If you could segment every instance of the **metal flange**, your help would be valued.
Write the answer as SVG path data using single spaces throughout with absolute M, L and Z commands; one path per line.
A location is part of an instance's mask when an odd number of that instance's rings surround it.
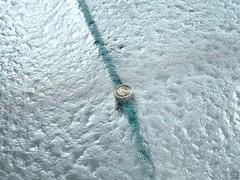
M 126 84 L 122 84 L 118 86 L 117 86 L 114 91 L 114 94 L 117 100 L 122 101 L 126 100 L 130 100 L 133 96 L 133 89 L 130 85 Z

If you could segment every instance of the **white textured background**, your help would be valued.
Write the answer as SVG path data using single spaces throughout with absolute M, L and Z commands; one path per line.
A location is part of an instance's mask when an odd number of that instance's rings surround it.
M 234 178 L 230 173 L 240 171 L 240 24 L 240 0 L 215 0 L 209 1 L 197 0 L 86 0 L 122 79 L 134 86 L 142 133 L 149 143 L 156 170 L 156 180 L 229 180 Z M 51 0 L 37 1 L 30 0 L 8 1 L 0 0 L 0 179 L 7 180 L 90 180 L 94 179 L 111 180 L 136 180 L 145 178 L 139 176 L 139 165 L 136 159 L 136 148 L 131 138 L 131 130 L 126 117 L 115 111 L 115 102 L 112 92 L 112 84 L 81 12 L 75 0 Z

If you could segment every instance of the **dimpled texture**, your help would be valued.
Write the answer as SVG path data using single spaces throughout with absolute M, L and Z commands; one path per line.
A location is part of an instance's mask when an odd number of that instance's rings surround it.
M 227 180 L 238 178 L 235 172 L 240 171 L 240 23 L 240 4 L 238 0 L 177 0 L 128 0 L 86 0 L 105 43 L 123 81 L 133 86 L 142 133 L 149 145 L 155 168 L 155 176 L 157 180 Z M 106 180 L 135 180 L 144 179 L 140 174 L 136 147 L 131 137 L 131 128 L 126 117 L 115 110 L 115 101 L 112 91 L 113 85 L 89 30 L 77 2 L 73 0 L 31 0 L 8 1 L 0 0 L 0 146 L 0 177 L 4 180 L 50 180 L 54 179 L 83 180 L 101 179 Z
M 0 24 L 1 32 L 0 36 L 1 52 L 0 66 L 1 70 L 0 99 L 0 180 L 51 180 L 55 179 L 64 180 L 121 179 L 138 179 L 138 166 L 135 147 L 131 140 L 131 133 L 127 118 L 115 111 L 115 100 L 111 81 L 98 54 L 98 51 L 94 44 L 94 40 L 90 33 L 76 1 L 71 0 L 63 1 L 59 0 L 49 1 L 34 1 L 0 1 Z
M 239 36 L 240 30 L 240 2 L 235 0 L 215 0 L 211 1 L 197 0 L 168 0 L 155 0 L 151 1 L 145 0 L 134 1 L 114 0 L 110 1 L 102 0 L 97 3 L 87 0 L 102 33 L 105 39 L 124 82 L 131 84 L 134 88 L 137 102 L 140 121 L 143 133 L 149 143 L 156 170 L 156 179 L 167 180 L 182 180 L 189 179 L 194 180 L 239 179 L 240 163 L 240 121 L 239 117 L 240 109 L 240 50 L 240 40 Z

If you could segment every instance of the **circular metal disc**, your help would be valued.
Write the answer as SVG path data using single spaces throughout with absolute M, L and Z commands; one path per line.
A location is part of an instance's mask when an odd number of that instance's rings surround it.
M 118 86 L 117 86 L 114 92 L 115 97 L 119 99 L 127 99 L 131 97 L 133 93 L 133 90 L 131 86 L 127 84 L 123 84 Z

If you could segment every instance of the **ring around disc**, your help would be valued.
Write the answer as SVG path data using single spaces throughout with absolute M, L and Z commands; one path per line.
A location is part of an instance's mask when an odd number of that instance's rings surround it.
M 127 84 L 122 84 L 118 86 L 115 88 L 114 94 L 116 98 L 121 99 L 127 99 L 131 97 L 133 93 L 133 90 L 131 86 Z

